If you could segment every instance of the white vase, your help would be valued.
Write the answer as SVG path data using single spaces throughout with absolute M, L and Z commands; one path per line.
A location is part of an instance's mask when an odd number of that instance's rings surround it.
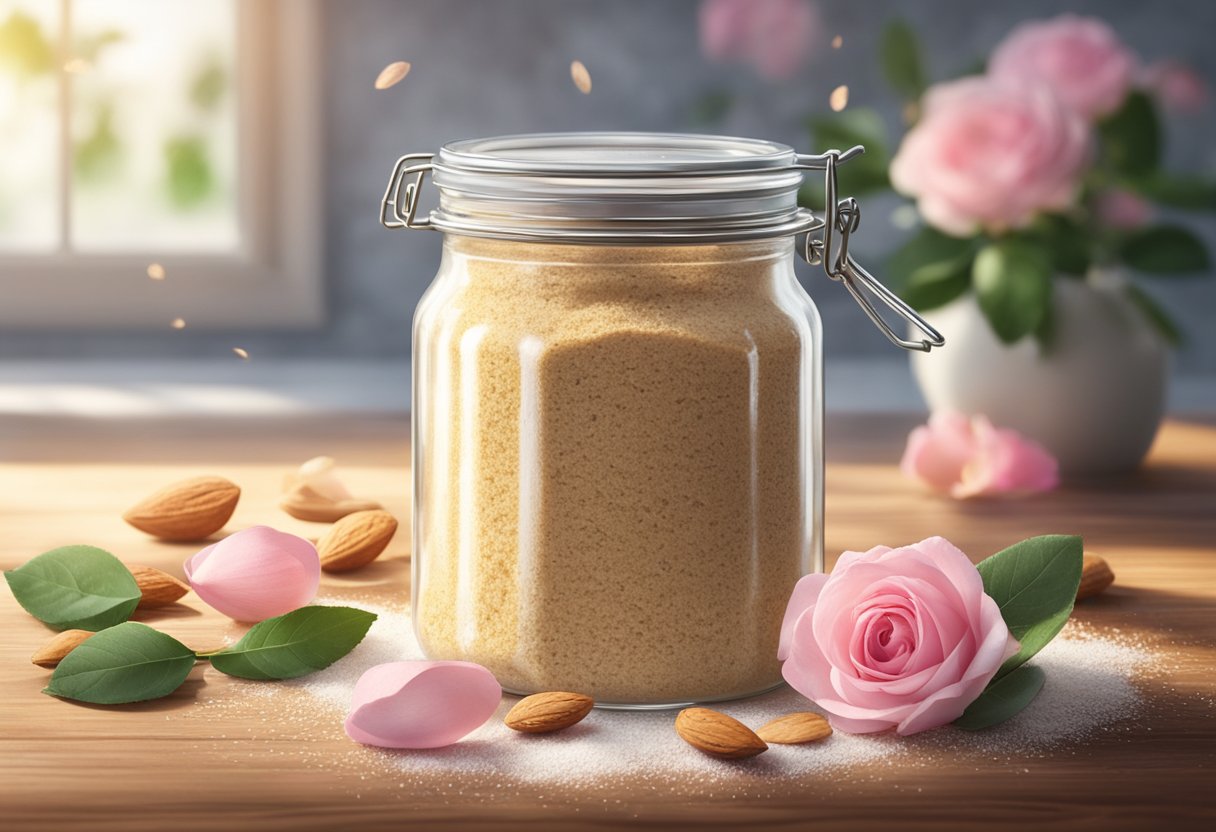
M 913 353 L 912 369 L 929 408 L 987 414 L 997 426 L 1013 428 L 1040 442 L 1058 458 L 1063 474 L 1093 474 L 1133 470 L 1148 452 L 1163 415 L 1169 366 L 1169 347 L 1122 291 L 1122 277 L 1097 273 L 1085 281 L 1065 278 L 1054 280 L 1054 337 L 1046 352 L 1030 336 L 1009 347 L 996 338 L 971 293 L 925 316 L 945 336 L 946 346 L 929 354 Z

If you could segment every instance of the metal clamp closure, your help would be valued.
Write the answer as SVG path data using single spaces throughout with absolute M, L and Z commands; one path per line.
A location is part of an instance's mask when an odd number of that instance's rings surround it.
M 415 153 L 400 157 L 395 165 L 382 201 L 381 210 L 381 223 L 387 228 L 428 229 L 432 227 L 429 217 L 421 220 L 416 219 L 420 192 L 427 173 L 433 169 L 433 154 L 425 153 Z M 405 179 L 411 175 L 415 176 L 414 182 L 405 183 Z
M 829 279 L 842 283 L 869 318 L 892 343 L 904 349 L 925 352 L 944 345 L 944 337 L 912 308 L 858 264 L 849 252 L 849 238 L 860 225 L 861 211 L 858 202 L 852 197 L 838 199 L 836 169 L 838 164 L 864 152 L 860 145 L 843 152 L 831 150 L 820 156 L 799 156 L 800 167 L 825 170 L 825 217 L 821 239 L 808 234 L 802 251 L 804 259 L 811 265 L 822 265 Z M 924 334 L 925 339 L 909 340 L 898 335 L 862 290 L 867 291 L 899 316 Z

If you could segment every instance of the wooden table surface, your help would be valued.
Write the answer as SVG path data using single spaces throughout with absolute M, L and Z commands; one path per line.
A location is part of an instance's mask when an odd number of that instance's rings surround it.
M 977 559 L 1019 539 L 1038 533 L 1077 533 L 1111 562 L 1119 580 L 1109 593 L 1078 606 L 1075 616 L 1091 627 L 1133 633 L 1162 659 L 1154 673 L 1135 682 L 1152 706 L 1093 737 L 1020 760 L 943 759 L 931 766 L 885 765 L 881 777 L 865 773 L 815 778 L 753 798 L 711 788 L 694 798 L 639 788 L 615 793 L 520 786 L 493 800 L 461 797 L 446 781 L 417 787 L 362 766 L 366 751 L 348 742 L 333 725 L 303 731 L 297 720 L 239 701 L 225 677 L 199 667 L 179 693 L 158 702 L 110 708 L 69 704 L 39 694 L 47 675 L 28 659 L 50 633 L 21 610 L 4 585 L 0 592 L 0 824 L 5 830 L 75 828 L 101 830 L 402 828 L 406 826 L 544 829 L 592 826 L 723 828 L 745 826 L 870 829 L 887 822 L 900 829 L 1034 828 L 1049 830 L 1207 827 L 1216 818 L 1216 421 L 1175 419 L 1165 426 L 1146 468 L 1134 475 L 1070 485 L 1053 494 L 1017 501 L 957 503 L 924 494 L 900 477 L 894 465 L 913 417 L 835 416 L 829 422 L 828 554 L 944 534 Z M 129 563 L 159 566 L 181 575 L 181 562 L 198 547 L 153 542 L 120 521 L 123 509 L 170 480 L 199 473 L 223 474 L 242 485 L 243 497 L 229 529 L 263 522 L 315 538 L 321 527 L 289 519 L 275 508 L 282 474 L 306 458 L 325 452 L 340 459 L 348 481 L 404 519 L 407 509 L 408 425 L 390 418 L 111 421 L 23 418 L 0 421 L 0 566 L 7 569 L 57 545 L 85 542 L 108 548 Z M 408 531 L 403 527 L 384 558 L 350 578 L 324 577 L 322 593 L 400 600 L 408 595 Z M 237 628 L 187 595 L 185 606 L 146 619 L 193 646 L 212 645 Z

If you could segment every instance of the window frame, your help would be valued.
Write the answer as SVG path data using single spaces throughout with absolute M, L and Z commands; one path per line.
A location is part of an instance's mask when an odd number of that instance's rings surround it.
M 320 17 L 319 0 L 237 0 L 236 87 L 238 91 L 237 206 L 241 245 L 234 253 L 159 252 L 154 248 L 128 252 L 0 252 L 0 326 L 7 330 L 56 328 L 145 330 L 167 329 L 175 318 L 182 317 L 192 331 L 249 328 L 315 328 L 324 322 L 323 250 L 322 235 Z M 167 275 L 163 281 L 150 280 L 146 269 L 151 262 L 162 263 Z M 70 75 L 61 71 L 61 99 L 70 89 Z M 62 185 L 60 199 L 69 197 Z

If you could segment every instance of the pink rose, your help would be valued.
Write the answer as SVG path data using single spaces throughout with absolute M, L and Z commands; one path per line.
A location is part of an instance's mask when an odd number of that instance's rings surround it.
M 894 189 L 917 199 L 919 210 L 928 223 L 949 234 L 968 237 L 980 227 L 996 232 L 1027 225 L 1038 212 L 1064 208 L 1075 200 L 1080 179 L 1089 158 L 1089 129 L 1045 87 L 1016 85 L 981 77 L 972 77 L 931 87 L 923 101 L 922 119 L 907 133 L 889 169 Z
M 763 76 L 772 79 L 783 79 L 792 76 L 802 65 L 811 52 L 820 27 L 817 7 L 808 0 L 703 0 L 699 15 L 701 46 L 706 56 L 712 59 L 750 64 Z
M 995 428 L 987 417 L 980 415 L 969 417 L 961 413 L 945 411 L 932 414 L 928 425 L 915 428 L 910 434 L 900 467 L 906 476 L 920 481 L 935 490 L 948 493 L 958 499 L 998 493 L 1046 491 L 1058 486 L 1058 464 L 1054 457 L 1041 446 L 1012 430 Z
M 1152 65 L 1145 70 L 1143 82 L 1161 101 L 1167 109 L 1180 113 L 1195 113 L 1204 109 L 1210 99 L 1210 90 L 1202 77 L 1192 68 L 1176 61 L 1162 61 Z
M 989 62 L 989 74 L 995 78 L 1008 80 L 1017 84 L 1041 83 L 1051 88 L 1070 107 L 1085 118 L 1095 119 L 1113 112 L 1123 103 L 1131 87 L 1137 67 L 1136 59 L 1107 24 L 1097 19 L 1065 14 L 1050 20 L 1026 22 L 1015 28 L 995 50 Z
M 1124 189 L 1113 188 L 1099 192 L 1094 199 L 1094 211 L 1099 222 L 1110 228 L 1122 230 L 1129 230 L 1141 227 L 1151 219 L 1153 210 L 1149 202 L 1137 195 Z
M 830 576 L 816 573 L 803 577 L 794 588 L 782 626 L 778 658 L 783 661 L 783 676 L 792 687 L 826 711 L 833 727 L 844 732 L 869 733 L 894 728 L 903 736 L 944 725 L 958 718 L 984 689 L 1006 659 L 1015 654 L 1020 646 L 1011 636 L 995 601 L 985 593 L 980 575 L 964 553 L 943 538 L 935 537 L 898 549 L 879 545 L 865 553 L 843 552 Z
M 206 604 L 238 621 L 257 622 L 303 607 L 313 600 L 319 587 L 320 563 L 316 548 L 308 540 L 264 526 L 254 526 L 231 535 L 197 553 L 185 563 L 184 570 L 192 588 Z

